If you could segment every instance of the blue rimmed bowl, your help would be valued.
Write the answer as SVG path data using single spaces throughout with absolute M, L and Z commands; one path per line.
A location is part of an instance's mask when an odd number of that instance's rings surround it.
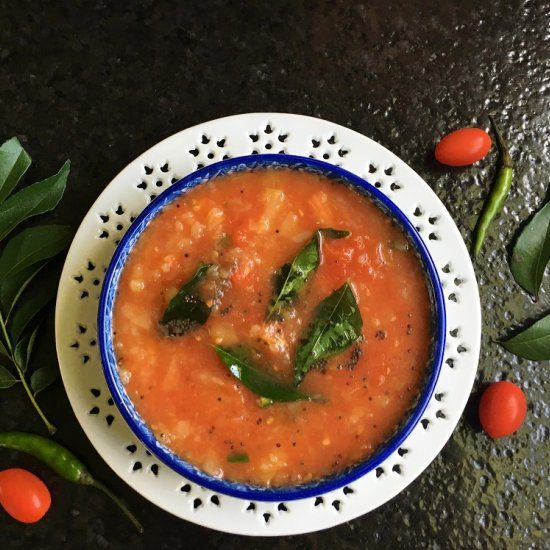
M 433 261 L 428 250 L 414 226 L 400 209 L 387 197 L 374 186 L 361 178 L 341 168 L 318 160 L 290 155 L 274 155 L 268 154 L 241 157 L 225 160 L 200 169 L 175 183 L 146 207 L 131 225 L 119 244 L 112 258 L 106 273 L 100 297 L 98 316 L 98 341 L 105 377 L 114 401 L 128 425 L 145 446 L 165 464 L 188 479 L 214 491 L 249 500 L 284 501 L 317 496 L 345 486 L 376 468 L 399 448 L 420 421 L 431 398 L 441 370 L 445 345 L 446 319 L 444 300 L 441 283 Z M 346 183 L 372 199 L 379 207 L 396 221 L 412 242 L 425 269 L 432 301 L 433 331 L 430 363 L 422 390 L 414 406 L 394 434 L 369 457 L 339 473 L 304 484 L 271 488 L 234 482 L 214 477 L 197 468 L 177 455 L 157 439 L 150 428 L 140 416 L 128 395 L 119 374 L 113 342 L 113 312 L 119 280 L 129 255 L 143 232 L 151 221 L 161 210 L 188 190 L 209 180 L 232 173 L 266 168 L 303 170 Z

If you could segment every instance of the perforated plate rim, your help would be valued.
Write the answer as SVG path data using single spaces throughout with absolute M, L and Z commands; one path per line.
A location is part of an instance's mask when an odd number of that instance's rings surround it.
M 481 315 L 477 284 L 468 252 L 458 230 L 446 209 L 423 179 L 391 152 L 363 135 L 327 121 L 298 115 L 275 113 L 251 113 L 214 120 L 179 132 L 154 146 L 131 163 L 107 186 L 85 217 L 71 245 L 60 281 L 56 312 L 56 343 L 62 378 L 74 412 L 93 445 L 114 471 L 132 487 L 153 503 L 177 516 L 207 527 L 238 534 L 271 536 L 303 533 L 327 528 L 350 520 L 379 506 L 403 490 L 430 464 L 452 434 L 466 404 L 475 376 L 479 355 L 481 328 Z M 256 153 L 286 153 L 315 158 L 338 165 L 373 183 L 393 201 L 416 226 L 436 264 L 445 294 L 448 333 L 443 367 L 433 396 L 422 419 L 398 450 L 385 460 L 380 467 L 345 487 L 323 495 L 284 503 L 250 501 L 213 493 L 188 481 L 158 462 L 136 439 L 110 399 L 99 358 L 96 333 L 97 302 L 103 274 L 118 240 L 130 223 L 158 191 L 200 167 L 225 158 Z

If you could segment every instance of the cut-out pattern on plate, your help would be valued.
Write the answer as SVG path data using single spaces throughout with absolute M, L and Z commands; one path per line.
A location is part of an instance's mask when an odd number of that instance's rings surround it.
M 400 159 L 365 136 L 326 121 L 301 116 L 270 113 L 242 115 L 208 122 L 181 132 L 163 141 L 139 157 L 114 178 L 90 210 L 75 238 L 64 267 L 57 304 L 56 335 L 60 367 L 66 390 L 76 415 L 94 446 L 120 477 L 155 504 L 182 518 L 219 530 L 250 535 L 287 535 L 323 529 L 350 520 L 375 508 L 405 488 L 434 458 L 450 436 L 465 406 L 476 373 L 480 333 L 480 310 L 475 277 L 466 248 L 447 211 L 425 182 Z M 226 158 L 247 155 L 256 152 L 311 156 L 340 166 L 364 178 L 389 196 L 416 225 L 437 266 L 446 297 L 448 331 L 457 331 L 455 336 L 449 335 L 444 364 L 434 395 L 421 421 L 398 450 L 376 469 L 344 488 L 316 497 L 288 502 L 251 502 L 213 493 L 188 481 L 161 464 L 136 439 L 112 403 L 103 375 L 96 338 L 97 303 L 105 270 L 119 240 L 140 211 L 158 194 L 179 179 L 200 167 Z

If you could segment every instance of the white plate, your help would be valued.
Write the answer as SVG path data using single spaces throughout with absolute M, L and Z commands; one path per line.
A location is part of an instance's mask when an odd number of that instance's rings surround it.
M 324 529 L 347 521 L 373 510 L 403 490 L 430 464 L 450 437 L 466 405 L 477 369 L 481 331 L 481 315 L 477 285 L 468 252 L 458 230 L 446 209 L 422 178 L 391 152 L 363 135 L 327 121 L 297 115 L 274 113 L 251 113 L 214 120 L 182 131 L 157 144 L 127 166 L 105 189 L 85 217 L 73 241 L 61 276 L 56 311 L 56 343 L 62 378 L 74 412 L 95 448 L 118 475 L 151 502 L 177 516 L 207 527 L 238 534 L 271 536 L 296 534 Z M 98 301 L 103 275 L 118 241 L 133 219 L 154 196 L 179 179 L 200 167 L 227 158 L 255 153 L 286 153 L 317 158 L 340 166 L 375 184 L 414 222 L 437 267 L 445 291 L 448 334 L 444 362 L 435 391 L 422 420 L 399 449 L 378 468 L 344 488 L 316 497 L 283 503 L 253 502 L 216 494 L 190 482 L 158 461 L 138 442 L 112 402 L 104 378 L 97 347 L 96 322 Z

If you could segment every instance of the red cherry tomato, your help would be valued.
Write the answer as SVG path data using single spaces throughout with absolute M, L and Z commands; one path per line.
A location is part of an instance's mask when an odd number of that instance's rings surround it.
M 508 381 L 501 381 L 492 384 L 485 390 L 481 398 L 479 406 L 479 416 L 483 429 L 493 438 L 503 437 L 511 434 L 518 430 L 525 418 L 527 410 L 527 405 L 525 396 L 522 390 L 516 385 Z
M 27 470 L 16 468 L 5 470 L 0 472 L 0 503 L 9 515 L 20 522 L 27 523 L 34 523 L 40 520 L 46 513 L 49 509 L 51 504 L 51 496 L 47 486 L 36 476 Z
M 477 128 L 464 128 L 453 131 L 442 138 L 437 144 L 435 148 L 435 157 L 440 163 L 452 166 L 466 166 L 474 163 L 482 159 L 490 150 L 492 143 L 490 136 L 484 130 Z

